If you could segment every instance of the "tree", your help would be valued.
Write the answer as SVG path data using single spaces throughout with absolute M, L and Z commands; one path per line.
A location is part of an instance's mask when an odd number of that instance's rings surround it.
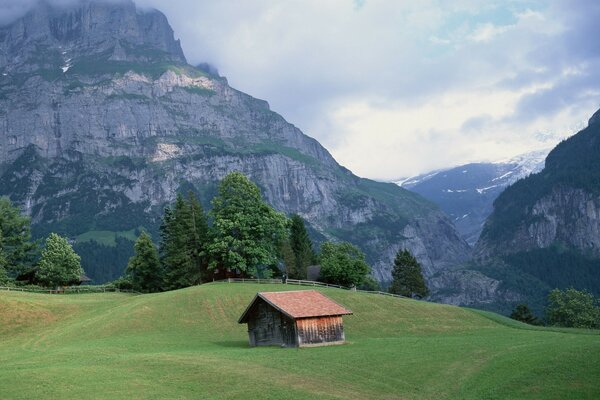
M 510 318 L 529 324 L 534 325 L 539 325 L 540 322 L 536 316 L 532 312 L 526 304 L 518 304 L 512 312 Z
M 7 280 L 6 266 L 7 266 L 6 258 L 3 249 L 3 241 L 2 232 L 0 229 L 0 283 L 5 283 Z
M 194 195 L 190 192 L 187 201 L 178 193 L 174 206 L 165 208 L 161 229 L 161 244 L 160 248 L 161 260 L 165 270 L 165 279 L 166 287 L 170 289 L 182 288 L 201 283 L 207 274 L 207 265 L 205 248 L 208 238 L 208 226 L 205 215 L 200 204 Z
M 44 249 L 42 251 L 41 258 L 36 275 L 37 280 L 41 283 L 47 286 L 52 287 L 62 286 L 79 282 L 80 277 L 84 272 L 80 264 L 80 258 L 73 250 L 71 246 L 66 239 L 60 236 L 55 233 L 51 233 L 46 240 Z
M 412 254 L 407 250 L 399 250 L 394 261 L 394 267 L 392 273 L 392 283 L 389 289 L 390 293 L 398 294 L 404 296 L 422 298 L 428 296 L 429 292 L 422 274 L 421 266 Z
M 311 264 L 315 257 L 311 240 L 306 229 L 304 221 L 299 215 L 295 214 L 291 216 L 290 227 L 290 235 L 289 242 L 294 256 L 293 263 L 290 264 L 286 263 L 286 267 L 288 268 L 288 275 L 290 278 L 301 279 L 306 279 L 307 269 Z
M 595 328 L 600 327 L 600 309 L 597 304 L 598 302 L 593 295 L 586 291 L 579 291 L 573 288 L 569 288 L 564 291 L 557 289 L 552 290 L 548 297 L 548 305 L 546 309 L 547 320 L 550 325 L 579 328 Z
M 3 239 L 0 245 L 0 251 L 3 255 L 7 271 L 11 273 L 15 276 L 23 272 L 32 267 L 35 256 L 36 245 L 31 242 L 30 227 L 30 218 L 22 215 L 17 207 L 14 207 L 8 198 L 2 197 L 0 200 L 0 232 Z
M 134 256 L 130 258 L 126 271 L 131 277 L 133 289 L 142 292 L 157 292 L 161 290 L 163 281 L 162 270 L 157 250 L 150 236 L 143 230 L 134 246 Z
M 189 245 L 192 250 L 192 260 L 193 264 L 200 272 L 200 277 L 201 281 L 209 281 L 208 260 L 206 249 L 209 239 L 210 229 L 208 224 L 207 217 L 200 203 L 192 191 L 190 191 L 188 195 L 188 202 L 190 210 L 192 234 L 190 237 Z
M 321 247 L 320 261 L 321 267 L 320 276 L 323 281 L 348 287 L 360 285 L 366 278 L 370 271 L 370 267 L 365 260 L 365 255 L 356 247 L 349 243 L 345 242 L 340 243 L 324 242 Z
M 210 213 L 213 221 L 213 228 L 212 237 L 207 249 L 211 260 L 209 268 L 213 270 L 222 269 L 236 270 L 243 276 L 256 276 L 260 268 L 276 265 L 282 242 L 286 235 L 287 220 L 283 214 L 277 212 L 264 201 L 257 185 L 250 181 L 246 176 L 239 172 L 234 172 L 227 175 L 220 183 L 217 196 L 212 200 L 213 207 Z
M 8 280 L 8 276 L 6 273 L 6 256 L 4 255 L 4 251 L 2 248 L 2 244 L 4 240 L 2 237 L 2 230 L 0 230 L 0 284 L 4 284 Z

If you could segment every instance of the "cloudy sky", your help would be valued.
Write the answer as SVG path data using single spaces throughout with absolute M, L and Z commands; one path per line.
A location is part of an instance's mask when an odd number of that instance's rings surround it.
M 468 162 L 505 159 L 527 151 L 551 147 L 561 139 L 581 129 L 600 103 L 600 1 L 420 0 L 231 0 L 136 0 L 137 5 L 157 8 L 166 13 L 190 63 L 211 62 L 227 78 L 232 86 L 270 103 L 272 108 L 309 135 L 318 139 L 338 161 L 360 176 L 378 179 L 392 179 Z M 36 0 L 0 0 L 0 23 L 7 21 Z

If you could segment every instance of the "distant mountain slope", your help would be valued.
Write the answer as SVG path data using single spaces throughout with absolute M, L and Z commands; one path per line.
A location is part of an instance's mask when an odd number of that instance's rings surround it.
M 460 280 L 460 274 L 478 275 L 478 279 L 492 281 L 497 289 L 479 297 L 473 294 L 479 289 L 471 287 L 471 304 L 484 305 L 507 312 L 516 301 L 527 302 L 540 312 L 550 289 L 572 287 L 588 290 L 600 297 L 600 110 L 590 120 L 587 127 L 558 145 L 549 153 L 543 170 L 516 182 L 501 193 L 494 203 L 494 210 L 486 222 L 480 238 L 475 247 L 475 257 L 466 270 L 440 273 L 433 280 L 445 288 Z M 440 296 L 439 300 L 465 304 L 467 289 L 459 293 Z
M 448 169 L 436 171 L 410 178 L 398 180 L 394 183 L 420 194 L 436 204 L 451 217 L 461 235 L 470 245 L 474 245 L 480 234 L 486 219 L 492 211 L 492 205 L 497 196 L 507 187 L 519 179 L 540 171 L 544 165 L 544 160 L 549 150 L 542 150 L 524 154 L 507 161 L 495 163 L 472 163 Z
M 8 195 L 31 215 L 37 237 L 52 231 L 78 238 L 123 237 L 142 225 L 156 233 L 162 209 L 179 192 L 195 191 L 207 208 L 220 179 L 233 170 L 241 171 L 259 184 L 267 200 L 278 210 L 302 215 L 320 239 L 349 240 L 364 249 L 378 279 L 387 280 L 395 252 L 401 247 L 410 248 L 422 262 L 428 275 L 466 260 L 470 249 L 458 236 L 452 224 L 437 207 L 416 194 L 393 185 L 359 178 L 337 163 L 323 146 L 270 110 L 268 103 L 233 89 L 210 68 L 189 66 L 164 15 L 156 10 L 140 10 L 129 0 L 105 2 L 87 1 L 55 8 L 44 2 L 24 17 L 0 30 L 0 195 Z M 120 264 L 107 271 L 105 263 L 117 264 L 106 250 L 85 247 L 84 267 L 97 282 L 122 273 L 126 255 L 119 256 Z

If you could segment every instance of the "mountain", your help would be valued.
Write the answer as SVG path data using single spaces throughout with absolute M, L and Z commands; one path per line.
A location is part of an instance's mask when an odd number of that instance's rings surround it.
M 470 245 L 474 245 L 478 239 L 486 219 L 491 214 L 493 207 L 493 202 L 504 189 L 518 180 L 541 170 L 544 165 L 544 159 L 550 150 L 541 150 L 524 154 L 509 160 L 495 163 L 472 163 L 448 169 L 434 171 L 418 176 L 394 181 L 400 186 L 415 192 L 435 203 L 450 216 L 462 238 L 467 241 Z
M 547 294 L 551 289 L 573 287 L 587 290 L 598 296 L 600 292 L 600 110 L 591 117 L 587 127 L 555 147 L 546 158 L 545 166 L 541 171 L 516 182 L 500 194 L 494 203 L 494 210 L 487 220 L 474 251 L 474 259 L 465 269 L 437 274 L 434 285 L 447 286 L 460 281 L 460 274 L 471 274 L 481 281 L 487 279 L 495 285 L 496 291 L 479 296 L 473 279 L 469 280 L 471 288 L 455 294 L 449 293 L 443 298 L 437 299 L 458 303 L 467 301 L 474 305 L 485 303 L 487 307 L 507 311 L 518 301 L 530 303 L 534 309 L 541 311 Z
M 399 247 L 409 248 L 420 259 L 428 276 L 465 260 L 471 249 L 459 238 L 451 221 L 437 207 L 420 196 L 393 184 L 359 178 L 337 163 L 325 148 L 269 109 L 269 104 L 229 87 L 227 80 L 202 64 L 199 69 L 188 64 L 165 16 L 157 10 L 138 10 L 132 1 L 85 1 L 59 8 L 43 2 L 27 15 L 0 30 L 0 195 L 8 195 L 30 215 L 37 238 L 54 231 L 74 238 L 87 272 L 98 282 L 119 276 L 128 258 L 123 250 L 141 226 L 156 234 L 162 210 L 180 192 L 195 191 L 207 208 L 221 178 L 234 169 L 243 172 L 260 186 L 267 200 L 279 210 L 304 216 L 315 238 L 351 241 L 364 249 L 378 279 L 388 280 L 393 258 Z

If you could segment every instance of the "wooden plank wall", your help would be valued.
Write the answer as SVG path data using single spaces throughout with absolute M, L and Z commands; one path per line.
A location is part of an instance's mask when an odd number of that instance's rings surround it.
M 343 342 L 345 339 L 343 328 L 342 316 L 330 316 L 328 317 L 318 317 L 298 319 L 296 322 L 299 345 L 308 345 L 322 343 L 328 343 Z

